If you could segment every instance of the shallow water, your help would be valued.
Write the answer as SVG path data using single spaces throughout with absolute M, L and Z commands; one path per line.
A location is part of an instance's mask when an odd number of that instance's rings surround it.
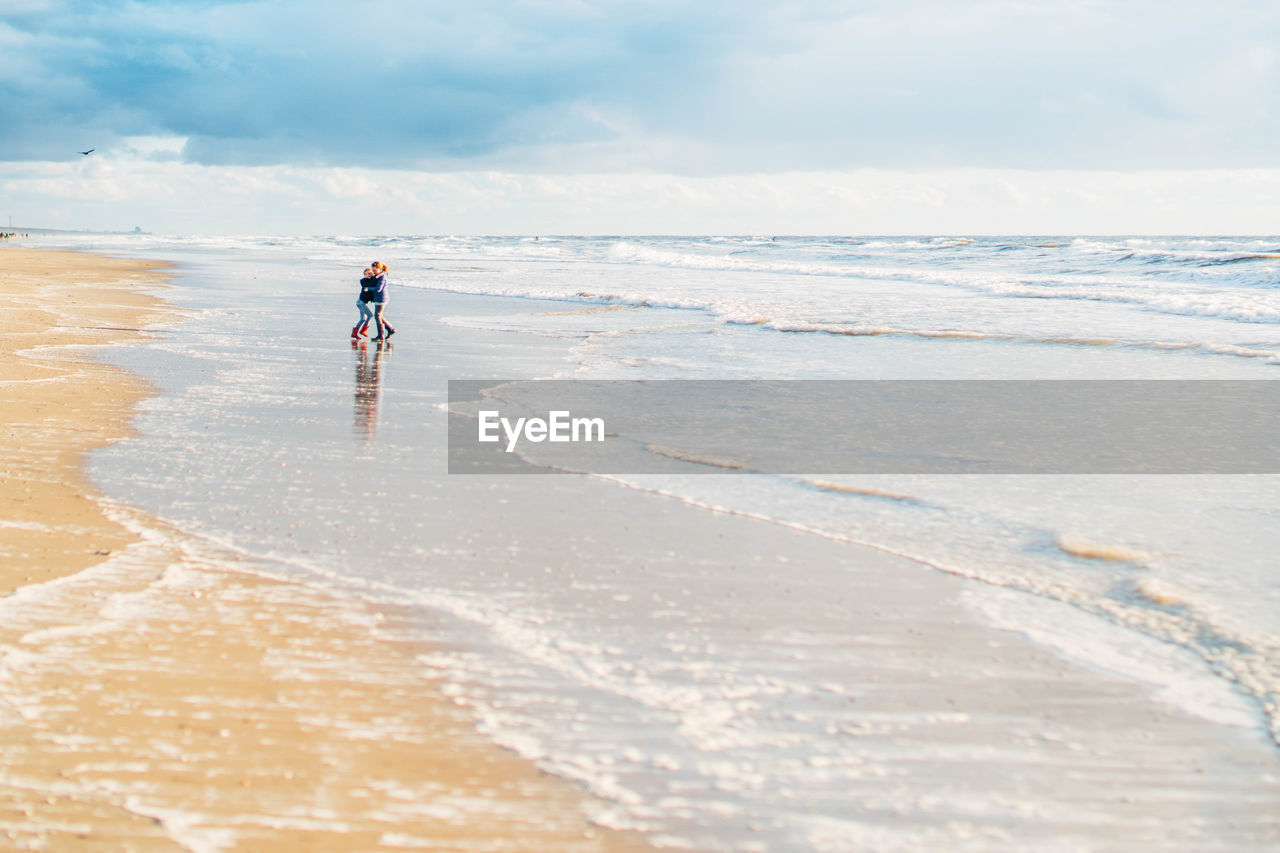
M 200 312 L 163 338 L 110 356 L 158 382 L 164 393 L 142 405 L 141 435 L 94 457 L 93 475 L 108 491 L 231 547 L 368 595 L 423 606 L 453 648 L 423 663 L 473 708 L 496 739 L 593 788 L 613 805 L 602 822 L 643 826 L 669 843 L 720 849 L 1005 848 L 1091 839 L 1052 781 L 1112 762 L 1110 784 L 1152 804 L 1162 774 L 1201 810 L 1198 840 L 1264 850 L 1275 834 L 1277 761 L 1266 731 L 1280 684 L 1280 599 L 1275 582 L 1280 478 L 1273 475 L 1197 476 L 634 476 L 605 479 L 448 477 L 442 407 L 449 378 L 1274 378 L 1280 343 L 1272 241 L 924 241 L 315 239 L 271 245 L 257 240 L 117 242 L 105 247 L 183 261 L 176 301 Z M 1005 720 L 1013 707 L 972 701 L 974 683 L 1006 684 L 1020 677 L 970 653 L 1003 634 L 1027 634 L 1064 668 L 1047 685 L 1101 714 L 1107 700 L 1138 703 L 1172 732 L 1195 732 L 1182 752 L 1164 740 L 1142 753 L 1125 712 L 1046 728 L 1043 719 Z M 355 278 L 371 252 L 389 261 L 395 286 L 389 311 L 401 331 L 392 348 L 350 347 Z M 1103 837 L 1143 844 L 1158 806 L 1128 818 L 1091 801 Z M 707 545 L 709 509 L 781 522 L 757 537 L 733 526 L 719 549 Z M 1223 759 L 1197 787 L 1180 776 L 1222 737 L 1253 758 Z M 874 564 L 834 557 L 843 541 L 914 560 Z M 988 767 L 967 801 L 957 797 L 965 765 Z M 972 706 L 954 711 L 941 698 L 951 694 Z

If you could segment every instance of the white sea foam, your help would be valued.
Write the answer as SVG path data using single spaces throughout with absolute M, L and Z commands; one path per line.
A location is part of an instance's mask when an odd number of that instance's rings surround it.
M 1069 777 L 1089 754 L 1104 764 L 1132 745 L 1065 741 L 1049 724 L 985 752 L 967 738 L 992 721 L 942 708 L 882 715 L 864 709 L 891 672 L 911 672 L 943 692 L 952 676 L 903 636 L 815 613 L 851 591 L 848 578 L 790 609 L 787 583 L 813 580 L 824 570 L 780 546 L 778 555 L 738 555 L 733 567 L 687 559 L 677 541 L 653 563 L 619 574 L 581 554 L 542 560 L 533 537 L 506 554 L 485 554 L 486 531 L 440 526 L 460 500 L 441 455 L 443 382 L 461 376 L 557 375 L 611 378 L 935 378 L 1272 378 L 1280 342 L 1271 242 L 1257 240 L 593 238 L 352 237 L 272 240 L 250 237 L 212 240 L 149 238 L 145 251 L 205 260 L 218 274 L 182 295 L 206 312 L 129 364 L 169 389 L 144 407 L 137 438 L 102 453 L 98 475 L 108 487 L 244 554 L 358 594 L 431 613 L 455 646 L 423 656 L 424 676 L 443 681 L 495 740 L 607 797 L 601 822 L 642 828 L 693 849 L 1027 848 L 1027 826 L 1076 825 L 1078 808 L 1032 793 L 939 797 L 918 769 L 964 767 L 1057 767 Z M 629 481 L 700 508 L 786 524 L 786 533 L 862 544 L 916 561 L 895 566 L 979 580 L 993 597 L 976 614 L 1134 688 L 1128 695 L 1260 743 L 1261 711 L 1278 719 L 1273 554 L 1280 550 L 1275 477 L 1127 479 L 767 478 L 727 475 Z M 345 347 L 354 271 L 373 255 L 392 265 L 392 304 L 406 340 L 385 356 L 375 441 L 351 429 L 368 363 Z M 1093 803 L 1098 832 L 1147 832 L 1104 804 Z M 471 509 L 496 525 L 512 507 L 498 487 Z M 1248 798 L 1216 791 L 1213 809 L 1235 807 Z M 979 653 L 969 676 L 996 678 Z M 1089 847 L 1092 836 L 1074 835 L 1064 847 Z
M 1000 588 L 967 593 L 964 600 L 1001 628 L 1022 633 L 1068 657 L 1133 680 L 1149 684 L 1160 700 L 1188 711 L 1214 723 L 1248 728 L 1258 726 L 1261 716 L 1258 705 L 1212 671 L 1201 658 L 1184 648 L 1125 630 L 1108 621 L 1054 601 Z

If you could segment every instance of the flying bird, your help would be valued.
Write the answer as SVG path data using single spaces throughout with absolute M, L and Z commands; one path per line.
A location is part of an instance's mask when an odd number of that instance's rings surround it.
M 95 148 L 91 148 L 90 150 L 78 152 L 86 156 L 90 154 L 97 149 Z

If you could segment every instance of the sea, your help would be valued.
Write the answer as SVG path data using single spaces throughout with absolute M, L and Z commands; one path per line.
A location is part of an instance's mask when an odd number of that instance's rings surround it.
M 1110 849 L 1127 838 L 1168 850 L 1150 815 L 1128 818 L 1097 808 L 1084 829 L 1062 816 L 1075 806 L 1039 787 L 983 796 L 981 780 L 945 787 L 908 728 L 962 726 L 960 718 L 914 719 L 862 710 L 861 654 L 893 643 L 825 599 L 785 607 L 773 580 L 839 589 L 842 577 L 796 557 L 793 540 L 869 550 L 961 589 L 958 618 L 1018 637 L 1046 653 L 1249 745 L 1258 767 L 1233 777 L 1261 813 L 1280 811 L 1280 474 L 718 474 L 684 471 L 507 478 L 447 474 L 444 422 L 449 379 L 1280 380 L 1280 237 L 351 236 L 188 236 L 48 235 L 31 243 L 172 261 L 178 273 L 165 297 L 187 311 L 144 342 L 102 355 L 150 379 L 160 392 L 140 406 L 136 436 L 94 454 L 90 473 L 105 492 L 293 577 L 420 612 L 435 651 L 423 655 L 424 678 L 436 678 L 495 740 L 599 795 L 601 824 L 641 830 L 660 848 L 725 850 Z M 688 558 L 674 529 L 658 573 L 610 556 L 610 528 L 628 523 L 593 506 L 555 528 L 560 538 L 581 537 L 578 567 L 541 559 L 534 530 L 518 546 L 482 528 L 521 525 L 519 504 L 542 489 L 625 509 L 640 495 L 693 519 L 733 516 L 778 530 L 777 553 L 733 568 L 751 574 L 734 595 L 723 586 L 727 561 Z M 390 265 L 392 346 L 352 346 L 349 335 L 361 270 L 375 258 Z M 1206 813 L 1197 812 L 1200 849 L 1276 849 L 1280 828 L 1217 805 Z M 990 749 L 950 755 L 1001 776 L 1022 760 Z M 938 691 L 959 690 L 960 676 L 944 667 L 931 675 Z M 1216 417 L 1214 411 L 1187 410 L 1187 423 Z

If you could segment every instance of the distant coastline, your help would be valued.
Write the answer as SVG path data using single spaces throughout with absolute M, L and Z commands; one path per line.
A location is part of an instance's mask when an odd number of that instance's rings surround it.
M 98 235 L 151 235 L 152 232 L 142 230 L 140 226 L 127 230 L 60 229 L 56 228 L 32 227 L 9 225 L 4 228 L 4 233 L 14 236 L 28 236 L 33 234 L 44 235 L 73 235 L 77 234 Z

